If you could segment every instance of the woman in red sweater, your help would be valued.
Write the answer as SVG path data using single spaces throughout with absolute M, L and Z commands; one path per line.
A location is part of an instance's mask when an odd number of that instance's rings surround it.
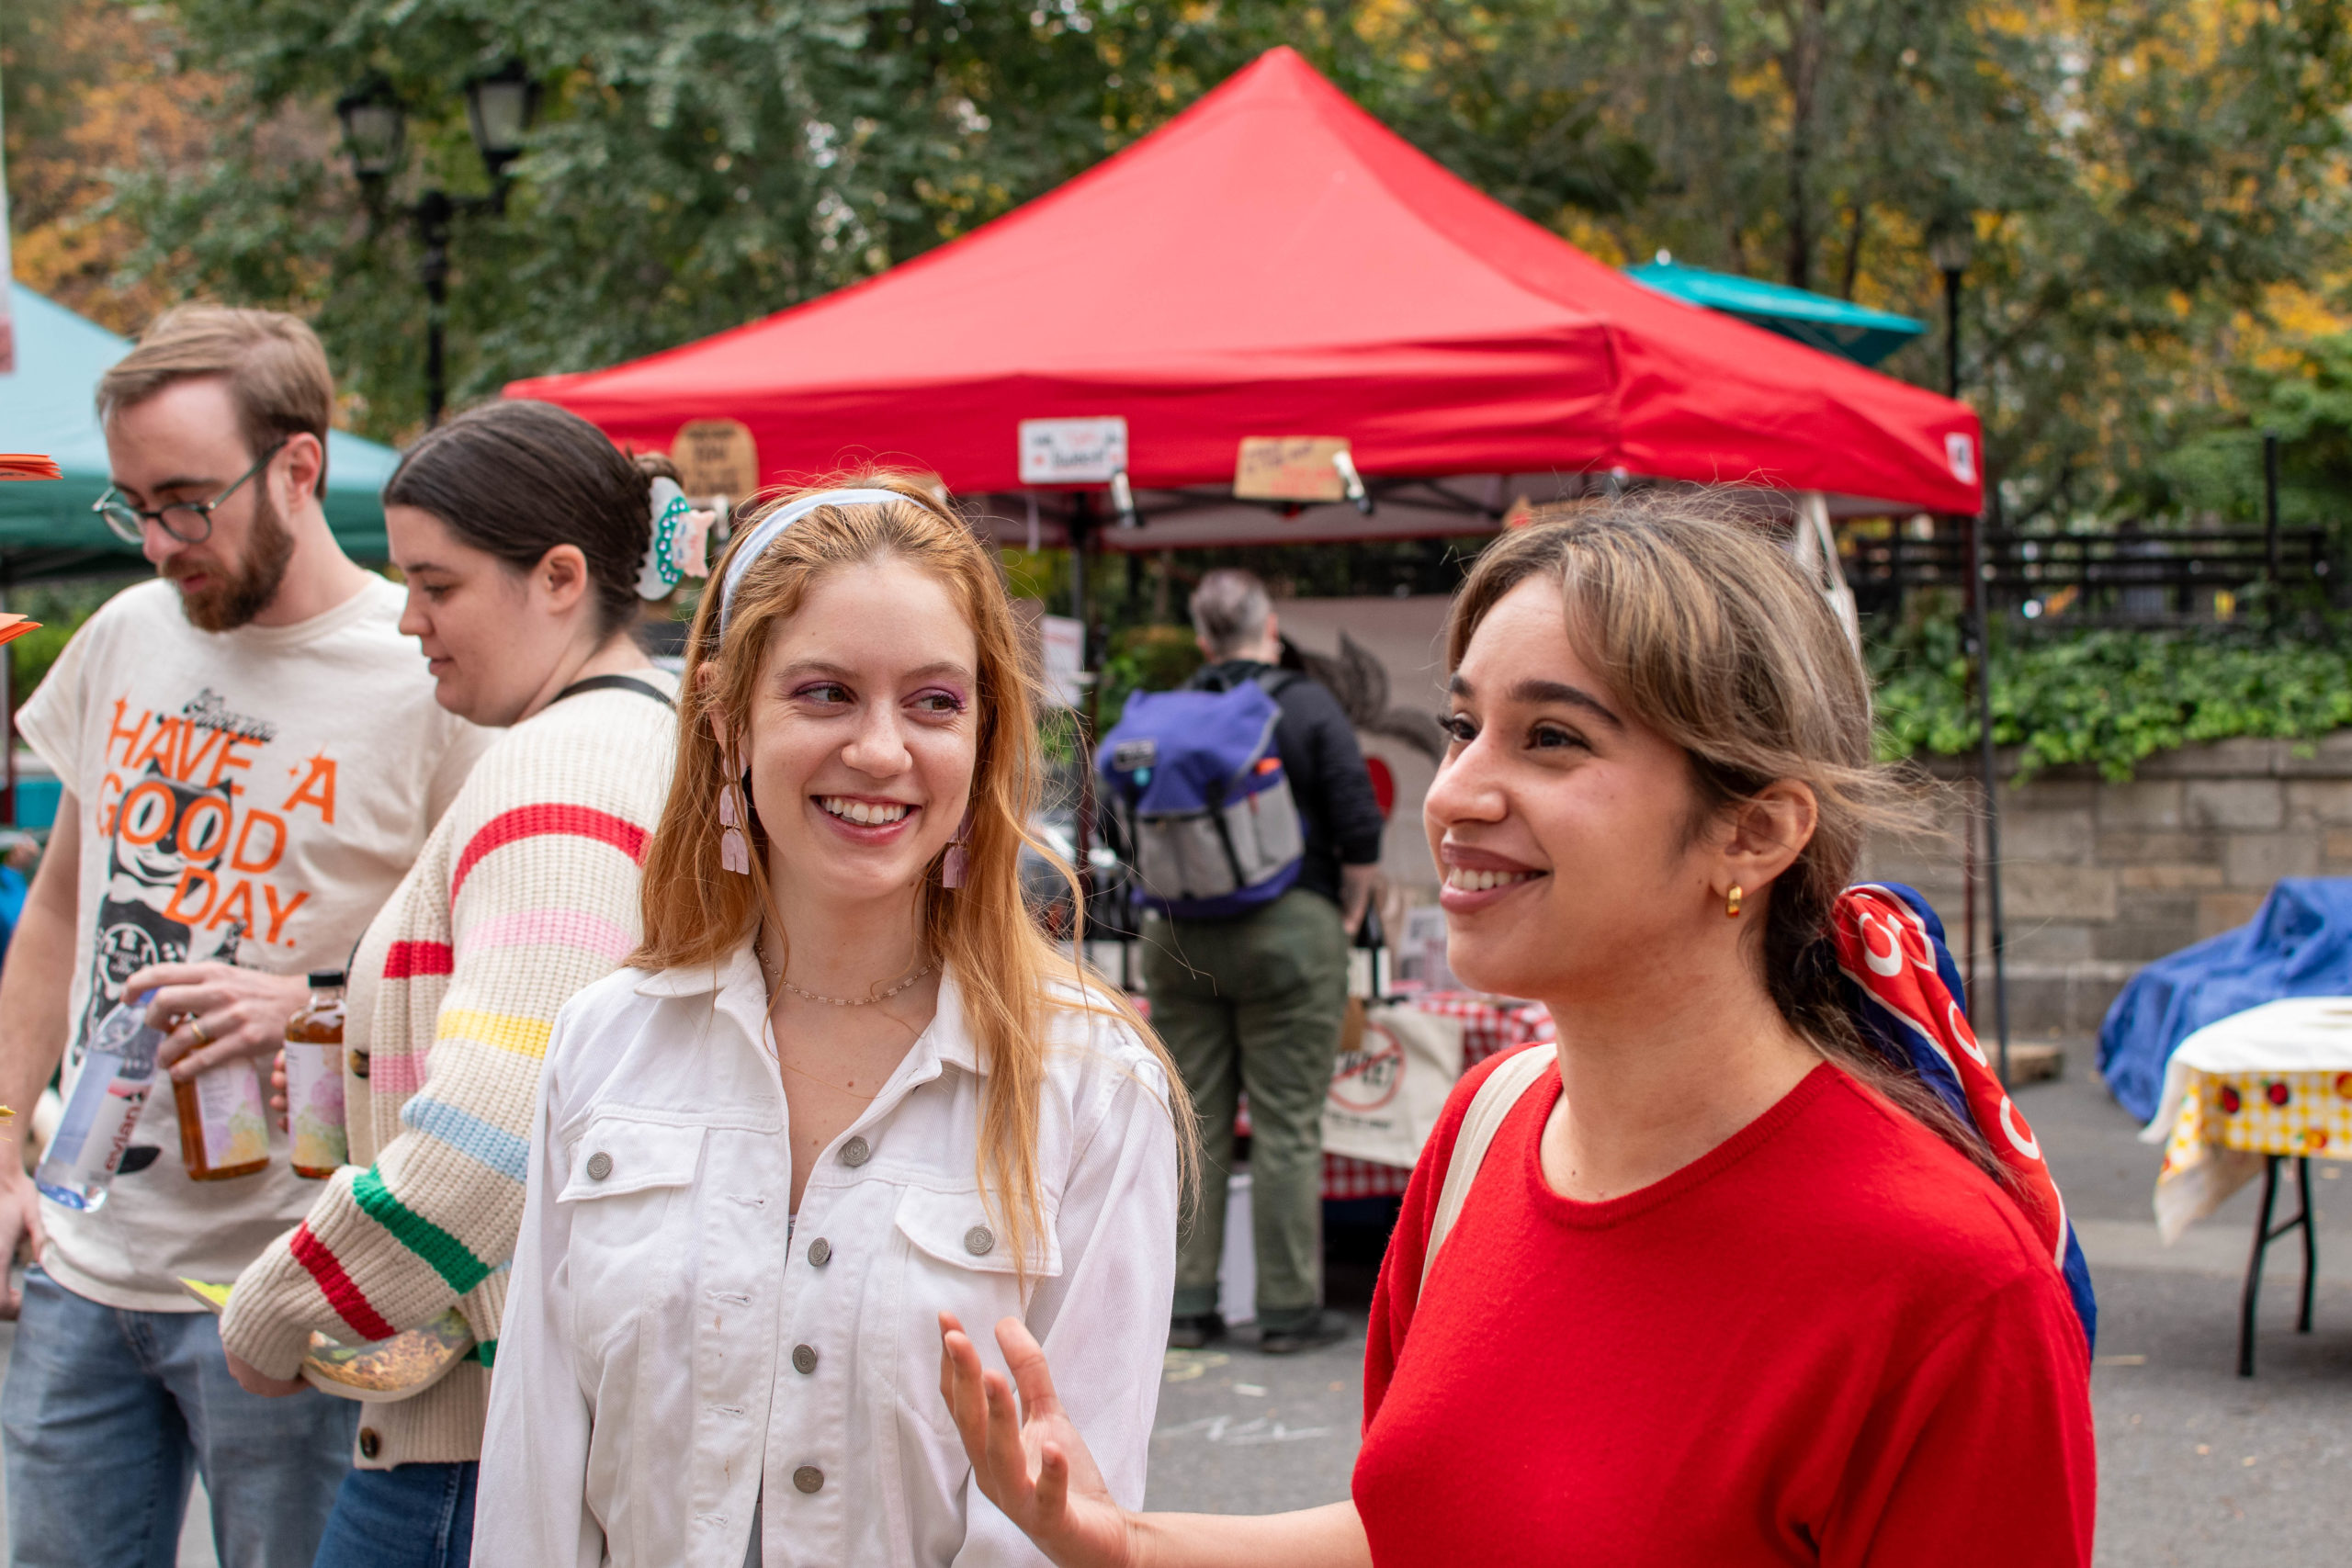
M 2030 1190 L 1933 1091 L 1863 1042 L 1843 1003 L 1830 916 L 1871 823 L 1902 819 L 1903 803 L 1873 764 L 1868 679 L 1826 606 L 1750 523 L 1655 499 L 1507 537 L 1486 553 L 1458 600 L 1450 634 L 1449 751 L 1425 805 L 1456 973 L 1481 989 L 1544 1000 L 1558 1028 L 1557 1055 L 1508 1108 L 1437 1257 L 1426 1254 L 1464 1115 L 1496 1063 L 1460 1084 L 1415 1173 L 1371 1313 L 1364 1438 L 1350 1502 L 1269 1517 L 1128 1514 L 1111 1505 L 1033 1342 L 1011 1321 L 996 1332 L 1022 1402 L 944 1314 L 942 1379 L 984 1492 L 1063 1565 L 1678 1564 L 2075 1565 L 2089 1562 L 2096 1484 L 2086 1339 Z

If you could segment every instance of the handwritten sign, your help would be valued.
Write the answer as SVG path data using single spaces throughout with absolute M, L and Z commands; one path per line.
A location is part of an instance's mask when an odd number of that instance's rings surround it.
M 1019 423 L 1019 478 L 1022 484 L 1103 484 L 1127 467 L 1127 424 L 1123 417 L 1023 420 Z
M 730 418 L 691 421 L 680 427 L 670 456 L 681 473 L 680 488 L 687 496 L 698 499 L 723 496 L 737 502 L 758 491 L 761 483 L 755 440 L 746 425 Z
M 1301 436 L 1244 437 L 1239 446 L 1234 486 L 1236 498 L 1252 500 L 1327 502 L 1345 500 L 1348 488 L 1336 458 L 1350 453 L 1350 443 L 1344 438 Z

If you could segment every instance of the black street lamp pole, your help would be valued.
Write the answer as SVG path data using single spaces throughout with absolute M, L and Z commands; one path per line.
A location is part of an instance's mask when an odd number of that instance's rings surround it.
M 2009 1081 L 2009 1035 L 2006 987 L 2006 934 L 2000 876 L 1998 774 L 1992 718 L 1987 567 L 1981 506 L 1977 514 L 1965 519 L 1969 590 L 1970 639 L 1973 644 L 1980 731 L 1979 767 L 1984 796 L 1984 866 L 1999 1076 L 2005 1085 Z M 1929 234 L 1929 254 L 1942 276 L 1946 310 L 1948 395 L 1958 400 L 1961 381 L 1960 331 L 1962 280 L 1973 253 L 1973 220 L 1963 215 L 1940 225 Z
M 400 211 L 413 223 L 420 247 L 418 276 L 426 296 L 425 404 L 427 427 L 437 425 L 447 401 L 446 336 L 450 240 L 454 220 L 460 213 L 503 213 L 508 187 L 507 166 L 518 156 L 537 107 L 539 89 L 518 62 L 512 62 L 468 83 L 465 92 L 469 129 L 492 185 L 488 197 L 454 197 L 436 186 L 424 191 L 413 205 Z M 383 192 L 399 167 L 405 141 L 405 112 L 389 84 L 379 77 L 347 94 L 337 105 L 346 150 L 373 214 L 383 209 Z
M 445 338 L 447 303 L 448 250 L 451 224 L 458 205 L 444 192 L 436 188 L 425 191 L 412 211 L 420 244 L 419 277 L 427 296 L 425 376 L 426 425 L 430 428 L 437 425 L 446 406 Z

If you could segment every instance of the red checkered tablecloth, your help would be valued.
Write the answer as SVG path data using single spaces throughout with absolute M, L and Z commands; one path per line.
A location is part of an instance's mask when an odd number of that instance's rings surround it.
M 1556 1039 L 1548 1010 L 1539 1003 L 1498 1000 L 1473 992 L 1429 992 L 1410 1004 L 1430 1014 L 1461 1019 L 1464 1026 L 1464 1072 L 1501 1052 Z M 1411 1168 L 1388 1166 L 1328 1153 L 1324 1157 L 1323 1196 L 1328 1200 L 1400 1196 L 1407 1190 Z

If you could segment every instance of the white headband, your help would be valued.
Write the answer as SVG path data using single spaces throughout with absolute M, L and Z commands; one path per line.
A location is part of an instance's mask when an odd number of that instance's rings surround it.
M 718 631 L 723 639 L 738 586 L 751 566 L 790 525 L 818 509 L 830 505 L 889 503 L 908 500 L 896 491 L 875 489 L 830 491 L 798 500 L 763 518 L 731 557 L 721 583 Z

